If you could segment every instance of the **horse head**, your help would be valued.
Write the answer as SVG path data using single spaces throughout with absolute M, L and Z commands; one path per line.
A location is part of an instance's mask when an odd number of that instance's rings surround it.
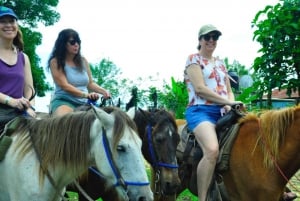
M 172 195 L 176 194 L 177 187 L 181 184 L 178 175 L 178 169 L 176 157 L 176 148 L 179 142 L 179 136 L 175 120 L 171 113 L 165 110 L 161 110 L 147 111 L 140 109 L 136 113 L 134 120 L 138 128 L 139 134 L 143 141 L 142 150 L 145 158 L 151 165 L 154 171 L 152 174 L 152 183 L 152 187 L 156 195 Z
M 112 109 L 111 114 L 99 108 L 93 107 L 93 110 L 97 118 L 94 123 L 91 129 L 91 140 L 92 152 L 98 169 L 107 180 L 107 188 L 114 185 L 121 190 L 126 191 L 129 198 L 129 200 L 135 201 L 142 200 L 148 201 L 153 200 L 153 195 L 149 186 L 148 178 L 146 172 L 144 160 L 141 150 L 142 142 L 137 133 L 135 124 L 125 112 L 117 108 Z M 103 157 L 106 158 L 106 163 L 103 162 Z M 104 145 L 107 140 L 108 146 Z M 99 146 L 99 144 L 103 145 L 105 146 Z M 110 154 L 112 157 L 108 157 Z

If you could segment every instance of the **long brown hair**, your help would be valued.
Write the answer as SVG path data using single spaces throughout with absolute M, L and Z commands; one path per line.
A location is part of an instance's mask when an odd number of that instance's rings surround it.
M 54 46 L 50 55 L 48 62 L 48 67 L 46 68 L 50 69 L 51 60 L 55 57 L 57 61 L 57 65 L 58 69 L 64 69 L 66 56 L 67 48 L 66 50 L 66 45 L 69 39 L 72 37 L 72 38 L 80 43 L 81 41 L 78 32 L 72 29 L 64 29 L 59 33 Z M 73 60 L 77 67 L 81 70 L 85 69 L 84 68 L 84 66 L 82 58 L 80 51 L 81 47 L 79 47 L 79 51 L 78 52 L 75 56 Z
M 19 51 L 23 51 L 24 50 L 24 46 L 23 35 L 20 29 L 18 29 L 17 34 L 13 41 L 13 43 L 17 48 Z

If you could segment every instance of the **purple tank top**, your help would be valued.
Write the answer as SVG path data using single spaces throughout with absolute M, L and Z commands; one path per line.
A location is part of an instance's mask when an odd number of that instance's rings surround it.
M 24 86 L 24 73 L 25 59 L 23 53 L 24 52 L 18 52 L 18 56 L 16 64 L 12 65 L 9 65 L 6 63 L 1 59 L 0 60 L 0 92 L 1 92 L 14 98 L 20 98 L 23 96 Z

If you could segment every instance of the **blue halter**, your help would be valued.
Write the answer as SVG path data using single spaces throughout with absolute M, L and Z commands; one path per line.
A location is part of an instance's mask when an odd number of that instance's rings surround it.
M 152 136 L 152 127 L 149 123 L 147 126 L 147 134 L 149 149 L 150 155 L 152 159 L 152 163 L 154 164 L 151 164 L 155 167 L 161 167 L 172 168 L 170 169 L 174 168 L 178 168 L 178 165 L 170 164 L 159 162 L 157 162 L 156 156 L 154 152 L 154 149 L 151 134 Z

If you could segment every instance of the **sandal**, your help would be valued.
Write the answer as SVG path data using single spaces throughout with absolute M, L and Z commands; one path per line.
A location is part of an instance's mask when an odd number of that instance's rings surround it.
M 297 195 L 295 193 L 291 192 L 284 192 L 283 196 L 283 200 L 286 201 L 291 201 L 297 198 Z

